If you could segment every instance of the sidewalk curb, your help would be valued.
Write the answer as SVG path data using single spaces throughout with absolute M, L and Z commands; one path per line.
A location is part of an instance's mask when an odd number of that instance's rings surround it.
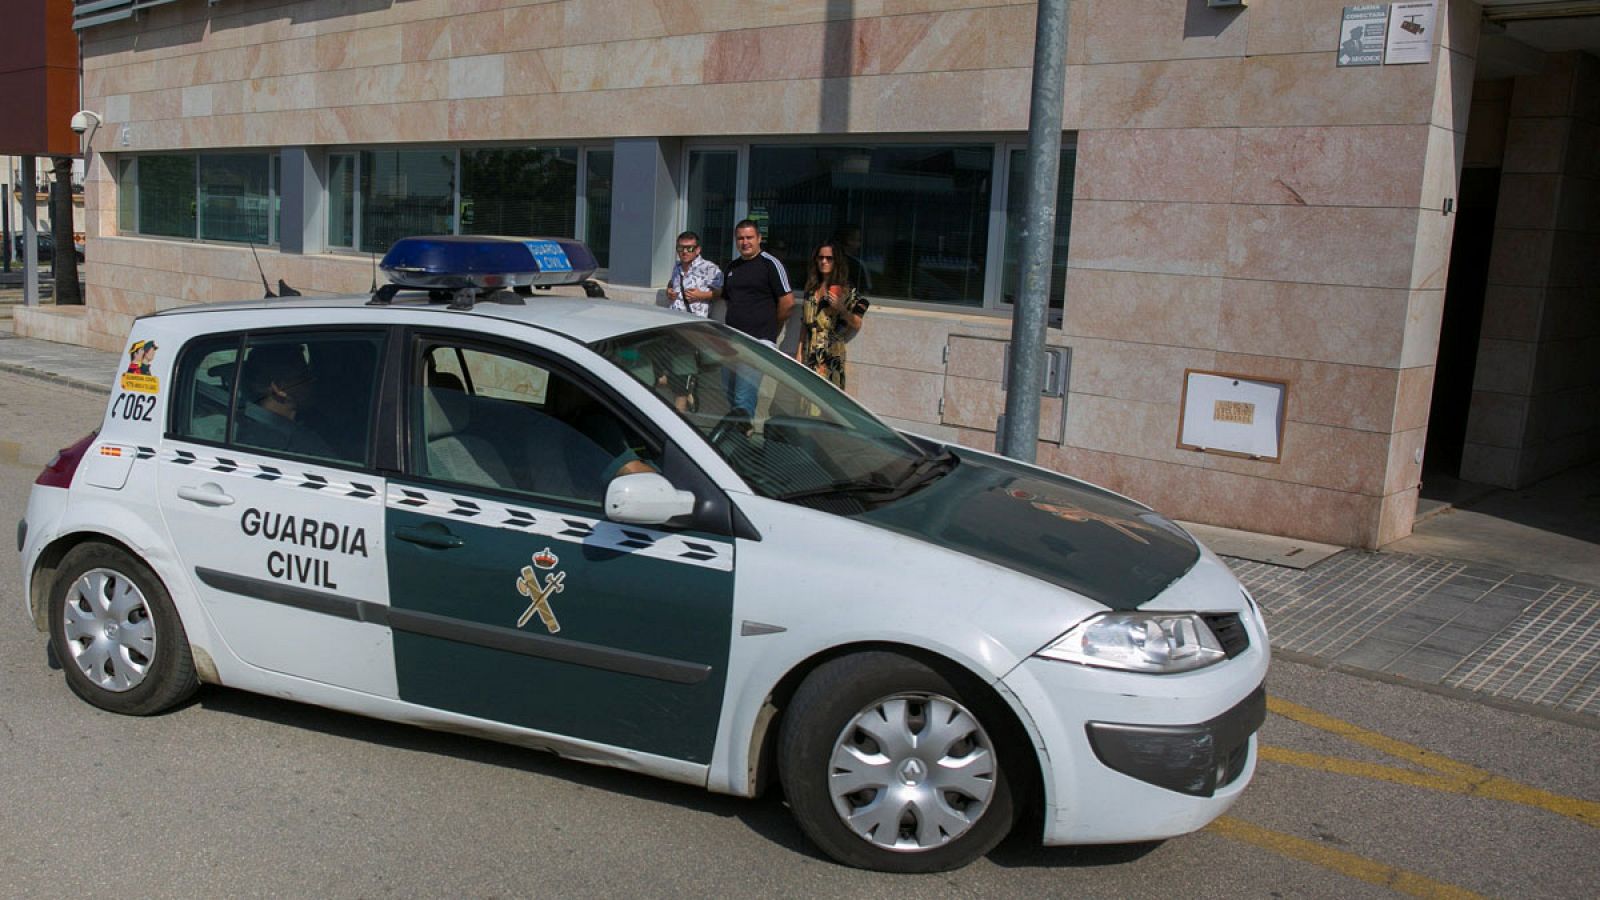
M 1274 647 L 1271 652 L 1274 661 L 1280 660 L 1312 668 L 1337 672 L 1381 683 L 1397 685 L 1452 699 L 1479 704 L 1600 732 L 1600 717 L 1527 702 L 1507 699 L 1489 693 L 1422 681 L 1342 663 L 1308 653 Z
M 22 364 L 0 361 L 0 371 L 53 383 L 98 395 L 106 394 L 111 389 L 109 384 L 98 384 L 79 378 L 46 371 Z

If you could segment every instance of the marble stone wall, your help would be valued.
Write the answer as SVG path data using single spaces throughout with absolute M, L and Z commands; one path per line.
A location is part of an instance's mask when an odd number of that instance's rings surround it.
M 1245 9 L 1211 10 L 1204 1 L 1071 0 L 1064 124 L 1079 144 L 1065 321 L 1047 340 L 1072 352 L 1071 392 L 1041 415 L 1040 463 L 1104 482 L 1180 518 L 1369 547 L 1410 531 L 1452 223 L 1438 211 L 1459 177 L 1480 9 L 1467 0 L 1442 0 L 1440 41 L 1430 64 L 1336 69 L 1341 0 L 1253 0 Z M 688 136 L 745 139 L 772 134 L 949 134 L 1012 139 L 1025 132 L 1035 5 L 1007 0 L 543 0 L 242 0 L 216 5 L 184 0 L 84 34 L 84 101 L 107 119 L 96 142 L 101 153 L 183 148 Z M 852 349 L 852 391 L 902 425 L 976 446 L 992 446 L 1008 320 L 995 314 L 879 307 Z M 90 310 L 73 323 L 27 313 L 17 326 L 119 350 L 131 316 L 166 306 L 260 292 L 248 249 L 115 236 L 115 194 L 103 156 L 91 168 Z M 1289 380 L 1288 427 L 1279 464 L 1177 450 L 1178 409 L 1186 367 Z M 268 274 L 308 291 L 363 290 L 371 276 L 364 259 L 261 253 Z
M 1579 52 L 1550 55 L 1544 71 L 1494 88 L 1494 96 L 1503 109 L 1502 173 L 1478 358 L 1461 475 L 1465 479 L 1512 488 L 1523 487 L 1553 473 L 1600 455 L 1600 253 L 1600 73 L 1600 59 Z

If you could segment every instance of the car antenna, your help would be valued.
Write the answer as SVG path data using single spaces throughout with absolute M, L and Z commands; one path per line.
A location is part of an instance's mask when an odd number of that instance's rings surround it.
M 264 269 L 261 264 L 254 243 L 250 241 L 250 248 L 254 259 L 257 265 L 259 273 L 264 290 L 264 299 L 274 299 L 277 295 L 273 293 L 268 283 L 264 273 Z

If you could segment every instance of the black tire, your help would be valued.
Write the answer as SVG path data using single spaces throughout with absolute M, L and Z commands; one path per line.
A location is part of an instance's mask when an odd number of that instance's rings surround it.
M 803 832 L 829 857 L 854 867 L 898 873 L 929 873 L 962 867 L 990 851 L 1011 829 L 1017 817 L 1008 770 L 1013 764 L 1010 720 L 986 689 L 958 670 L 943 672 L 915 659 L 889 652 L 865 652 L 826 662 L 806 677 L 783 715 L 778 748 L 779 775 L 787 798 Z M 907 733 L 929 739 L 924 749 L 901 756 L 872 738 L 861 725 L 874 728 L 901 718 Z M 834 797 L 834 788 L 843 790 L 855 760 L 871 760 L 856 775 L 876 780 L 878 772 L 891 772 L 898 781 L 885 788 L 868 787 Z M 944 773 L 970 768 L 983 777 L 961 779 L 962 785 L 938 784 Z M 962 765 L 937 767 L 921 756 L 927 753 Z M 958 732 L 968 734 L 940 751 L 937 746 Z M 847 811 L 863 820 L 856 827 L 846 820 Z M 953 831 L 945 832 L 938 820 L 957 823 Z M 836 764 L 836 752 L 852 762 L 842 767 Z M 878 818 L 875 829 L 865 823 Z
M 140 716 L 156 714 L 180 704 L 199 687 L 186 634 L 164 584 L 144 563 L 118 547 L 96 542 L 77 546 L 64 557 L 53 585 L 48 608 L 50 641 L 70 689 L 82 699 L 109 712 Z M 69 637 L 68 618 L 74 623 Z

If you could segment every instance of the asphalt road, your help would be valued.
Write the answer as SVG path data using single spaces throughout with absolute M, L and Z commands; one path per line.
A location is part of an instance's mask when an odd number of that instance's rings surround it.
M 744 801 L 479 740 L 379 722 L 214 687 L 169 715 L 135 720 L 97 711 L 71 696 L 23 611 L 16 553 L 0 561 L 0 895 L 26 897 L 140 894 L 150 896 L 848 896 L 901 892 L 923 896 L 1238 897 L 1355 897 L 1414 896 L 1589 897 L 1600 882 L 1600 731 L 1279 660 L 1268 681 L 1274 707 L 1262 734 L 1265 757 L 1254 784 L 1229 816 L 1199 834 L 1150 845 L 1044 849 L 1024 832 L 966 870 L 936 876 L 902 877 L 848 870 L 826 861 L 807 845 L 778 798 Z M 0 372 L 0 521 L 7 535 L 24 508 L 29 485 L 51 453 L 95 426 L 105 398 Z

